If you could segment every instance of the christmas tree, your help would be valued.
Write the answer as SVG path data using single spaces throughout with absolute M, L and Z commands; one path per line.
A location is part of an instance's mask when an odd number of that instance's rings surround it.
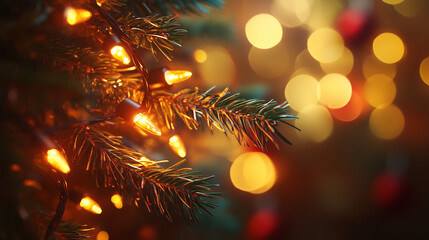
M 209 214 L 217 206 L 213 201 L 222 197 L 212 176 L 205 176 L 187 167 L 182 167 L 184 160 L 163 161 L 149 157 L 169 150 L 182 160 L 186 155 L 186 149 L 178 131 L 182 129 L 195 130 L 207 128 L 212 132 L 214 128 L 237 140 L 241 145 L 264 149 L 271 143 L 276 145 L 278 140 L 290 143 L 277 129 L 280 124 L 290 125 L 295 117 L 289 113 L 288 104 L 243 97 L 224 88 L 219 90 L 194 88 L 172 91 L 172 86 L 190 78 L 193 73 L 180 69 L 171 69 L 167 66 L 151 66 L 145 62 L 149 58 L 174 60 L 174 50 L 180 47 L 187 32 L 178 21 L 182 16 L 203 14 L 212 7 L 222 8 L 223 0 L 174 0 L 170 1 L 134 0 L 9 0 L 1 2 L 1 76 L 3 85 L 2 94 L 2 133 L 9 138 L 1 143 L 4 150 L 2 173 L 5 197 L 1 237 L 10 238 L 77 239 L 90 237 L 92 227 L 85 224 L 72 222 L 62 215 L 73 216 L 73 212 L 66 213 L 66 203 L 74 204 L 95 214 L 105 213 L 94 197 L 110 199 L 118 209 L 124 204 L 139 207 L 155 213 L 150 217 L 157 218 L 162 215 L 168 220 L 185 219 L 197 222 L 200 214 Z M 40 194 L 27 188 L 42 189 Z

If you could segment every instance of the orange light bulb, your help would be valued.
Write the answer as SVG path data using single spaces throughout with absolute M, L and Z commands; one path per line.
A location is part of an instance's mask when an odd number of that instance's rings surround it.
M 85 9 L 81 9 L 67 8 L 65 11 L 65 15 L 67 23 L 70 25 L 75 25 L 84 22 L 88 20 L 92 17 L 92 13 L 89 11 Z
M 166 83 L 170 85 L 184 81 L 188 79 L 192 76 L 192 72 L 188 71 L 178 70 L 168 70 L 166 71 L 165 71 L 164 75 Z
M 169 144 L 171 148 L 176 154 L 182 158 L 186 156 L 186 150 L 183 142 L 179 136 L 177 135 L 173 135 L 169 140 Z
M 70 168 L 67 162 L 62 154 L 56 149 L 51 149 L 47 151 L 47 155 L 46 158 L 49 163 L 56 169 L 66 174 L 70 172 Z
M 102 213 L 102 209 L 101 208 L 98 204 L 98 203 L 94 201 L 94 200 L 89 197 L 83 197 L 80 202 L 80 206 L 86 210 L 95 214 L 100 214 Z
M 147 131 L 152 134 L 159 136 L 161 136 L 161 132 L 159 128 L 145 115 L 143 113 L 139 113 L 133 118 L 133 122 L 138 126 L 144 130 Z
M 112 47 L 110 52 L 113 57 L 117 60 L 123 63 L 123 64 L 128 65 L 130 62 L 130 58 L 128 54 L 122 46 L 117 45 L 113 47 Z
M 121 195 L 117 194 L 116 194 L 111 197 L 111 201 L 117 209 L 121 209 L 123 207 L 123 203 Z

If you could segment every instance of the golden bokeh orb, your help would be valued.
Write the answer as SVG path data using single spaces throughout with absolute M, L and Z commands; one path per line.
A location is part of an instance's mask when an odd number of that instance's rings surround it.
M 419 71 L 421 79 L 422 79 L 425 84 L 429 85 L 429 57 L 426 57 L 420 64 Z
M 291 107 L 292 108 L 297 111 L 300 111 L 306 107 L 312 105 L 316 104 L 319 100 L 320 94 L 319 82 L 313 76 L 306 74 L 300 74 L 292 78 L 287 84 L 285 90 L 285 96 Z
M 271 5 L 271 12 L 279 21 L 282 25 L 291 28 L 300 26 L 304 24 L 309 17 L 312 3 L 312 0 L 274 0 Z
M 271 15 L 263 13 L 265 14 L 259 14 L 255 16 L 248 20 L 245 27 L 245 31 L 248 41 L 255 47 L 262 49 L 268 49 L 273 47 L 277 45 L 281 41 L 283 34 L 283 30 L 281 25 L 277 19 Z
M 223 86 L 230 85 L 234 81 L 236 70 L 234 62 L 229 52 L 225 48 L 218 46 L 212 46 L 204 49 L 207 55 L 206 60 L 198 65 L 199 72 L 207 86 Z
M 391 5 L 394 5 L 404 2 L 404 0 L 381 0 L 384 2 Z
M 370 105 L 376 108 L 384 107 L 392 103 L 396 95 L 396 86 L 393 80 L 388 77 L 388 76 L 380 74 L 376 74 L 378 75 L 374 75 L 367 80 L 365 84 L 365 95 L 366 99 Z
M 307 43 L 307 47 L 309 52 L 313 58 L 320 62 L 327 63 L 333 62 L 339 59 L 343 55 L 344 49 L 344 42 L 340 34 L 336 30 L 329 28 L 320 28 L 313 32 L 308 39 Z
M 207 54 L 204 50 L 200 49 L 196 49 L 193 54 L 195 61 L 199 63 L 204 63 L 207 59 Z
M 312 105 L 306 107 L 297 115 L 299 119 L 295 120 L 295 126 L 303 130 L 297 135 L 303 138 L 303 139 L 307 139 L 311 140 L 315 142 L 323 142 L 332 134 L 333 130 L 333 122 L 332 117 L 330 113 L 326 107 L 319 105 Z
M 373 51 L 375 56 L 381 61 L 385 63 L 390 64 L 398 62 L 404 56 L 405 48 L 404 44 L 400 37 L 393 33 L 386 32 L 379 35 L 374 39 L 373 44 Z
M 328 63 L 320 63 L 321 68 L 322 68 L 325 73 L 338 73 L 344 75 L 346 75 L 350 73 L 353 67 L 354 63 L 354 59 L 353 54 L 349 49 L 345 47 L 342 55 L 336 60 L 332 62 Z
M 321 103 L 330 108 L 335 109 L 340 108 L 346 105 L 349 101 L 351 97 L 352 93 L 352 87 L 350 82 L 346 76 L 340 74 L 334 73 L 332 74 L 328 74 L 323 77 L 320 81 L 320 103 Z
M 243 191 L 249 192 L 255 194 L 260 194 L 267 191 L 274 185 L 276 178 L 276 173 L 275 168 L 270 158 L 265 154 L 261 152 L 248 152 L 240 155 L 235 159 L 230 169 L 230 177 L 232 182 L 235 187 Z
M 388 140 L 397 138 L 402 132 L 404 128 L 405 124 L 405 119 L 403 114 L 401 110 L 396 106 L 394 104 L 381 108 L 374 109 L 370 115 L 369 124 L 371 132 L 377 137 L 384 140 Z

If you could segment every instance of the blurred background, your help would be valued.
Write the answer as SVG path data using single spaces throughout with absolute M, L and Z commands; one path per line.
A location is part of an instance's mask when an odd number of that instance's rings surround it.
M 185 83 L 177 84 L 172 91 L 198 86 L 204 90 L 216 85 L 219 90 L 229 85 L 231 92 L 241 92 L 244 98 L 274 99 L 279 102 L 288 101 L 293 114 L 300 118 L 292 123 L 302 131 L 284 125 L 278 128 L 294 145 L 279 142 L 279 150 L 273 145 L 264 153 L 255 148 L 241 147 L 234 138 L 228 138 L 220 131 L 178 131 L 186 146 L 188 165 L 207 175 L 216 175 L 212 182 L 219 183 L 223 199 L 216 202 L 221 206 L 213 211 L 213 217 L 202 213 L 199 224 L 176 220 L 171 224 L 165 218 L 110 197 L 114 192 L 95 190 L 90 194 L 103 209 L 103 214 L 95 215 L 83 210 L 77 203 L 68 203 L 64 218 L 93 226 L 94 239 L 280 239 L 421 239 L 429 236 L 429 102 L 429 2 L 424 0 L 227 0 L 223 9 L 215 9 L 208 15 L 183 18 L 182 23 L 189 32 L 189 37 L 183 41 L 183 47 L 177 50 L 173 61 L 156 60 L 149 54 L 144 58 L 149 69 L 162 66 L 193 71 L 193 77 Z M 149 156 L 155 160 L 178 158 L 170 150 Z M 70 184 L 90 179 L 85 173 L 71 173 Z M 40 195 L 56 209 L 57 196 Z M 149 138 L 142 145 L 149 148 L 157 148 Z M 27 187 L 40 188 L 37 182 L 27 182 Z

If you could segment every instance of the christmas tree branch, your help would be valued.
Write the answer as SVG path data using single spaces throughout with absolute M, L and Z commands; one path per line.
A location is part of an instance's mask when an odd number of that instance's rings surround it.
M 155 1 L 151 0 L 138 0 L 130 2 L 134 4 L 139 13 L 145 15 L 149 15 L 155 13 L 159 13 L 163 15 L 187 14 L 191 13 L 196 14 L 209 12 L 207 6 L 211 7 L 222 8 L 224 1 L 222 0 L 159 0 Z
M 73 151 L 79 166 L 85 166 L 86 170 L 92 173 L 95 178 L 97 185 L 107 186 L 115 188 L 123 195 L 128 195 L 132 198 L 140 201 L 147 207 L 149 211 L 156 210 L 171 220 L 174 215 L 179 215 L 197 220 L 196 212 L 205 211 L 209 213 L 208 208 L 215 208 L 214 204 L 205 200 L 208 198 L 215 198 L 218 193 L 210 192 L 210 187 L 215 185 L 209 185 L 206 181 L 212 177 L 204 177 L 197 176 L 188 168 L 176 168 L 181 162 L 166 169 L 162 168 L 157 162 L 144 159 L 142 154 L 125 146 L 117 137 L 93 127 L 89 126 L 78 128 L 73 135 Z
M 155 95 L 156 99 L 153 109 L 163 120 L 169 128 L 174 129 L 174 126 L 176 117 L 180 118 L 186 125 L 190 129 L 196 129 L 202 126 L 204 121 L 211 131 L 214 126 L 226 133 L 234 135 L 240 144 L 249 144 L 245 139 L 249 139 L 254 146 L 264 149 L 266 148 L 266 143 L 270 141 L 277 145 L 274 136 L 277 136 L 287 143 L 291 143 L 276 129 L 277 123 L 283 123 L 295 127 L 287 121 L 296 119 L 296 117 L 288 113 L 289 111 L 287 102 L 279 105 L 273 100 L 269 101 L 251 99 L 249 100 L 239 98 L 239 94 L 233 94 L 229 93 L 227 88 L 220 92 L 214 94 L 209 92 L 214 88 L 204 92 L 195 87 L 195 90 L 186 89 L 174 94 L 165 94 Z
M 186 30 L 178 28 L 181 26 L 177 22 L 177 18 L 170 16 L 163 16 L 153 15 L 142 18 L 133 17 L 130 13 L 128 15 L 118 20 L 124 33 L 128 35 L 134 45 L 151 50 L 154 56 L 159 52 L 163 54 L 167 59 L 171 61 L 173 57 L 172 53 L 175 45 L 181 47 L 181 42 L 180 38 L 186 37 Z

